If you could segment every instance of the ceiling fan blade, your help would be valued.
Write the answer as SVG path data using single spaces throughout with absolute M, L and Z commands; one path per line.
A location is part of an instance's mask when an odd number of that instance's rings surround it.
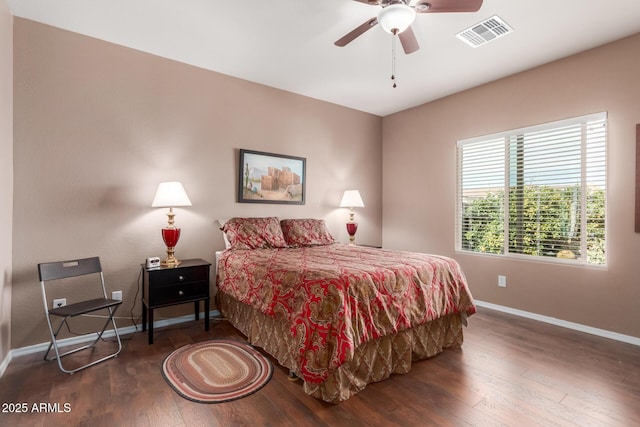
M 484 0 L 419 0 L 414 6 L 416 13 L 436 13 L 459 12 L 475 12 L 479 10 Z
M 355 1 L 371 5 L 378 5 L 380 4 L 379 0 L 353 0 Z
M 409 54 L 414 52 L 419 49 L 419 45 L 415 35 L 411 27 L 408 27 L 406 30 L 398 34 L 401 43 L 405 54 Z
M 377 18 L 374 17 L 368 20 L 338 40 L 334 43 L 336 46 L 343 47 L 358 37 L 371 28 L 378 24 Z

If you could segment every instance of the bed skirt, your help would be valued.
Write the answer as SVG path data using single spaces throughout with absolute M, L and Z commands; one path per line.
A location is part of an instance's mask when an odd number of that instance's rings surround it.
M 303 389 L 306 394 L 330 403 L 338 403 L 347 399 L 364 389 L 367 384 L 384 380 L 395 374 L 404 374 L 409 372 L 412 362 L 435 356 L 447 348 L 459 348 L 463 343 L 462 320 L 459 314 L 452 314 L 391 336 L 382 337 L 364 344 L 356 349 L 353 359 L 336 370 L 323 382 L 318 384 L 303 382 Z M 292 355 L 296 352 L 297 344 L 291 334 L 290 327 L 285 321 L 267 316 L 219 290 L 217 295 L 218 305 L 222 313 L 235 328 L 245 335 L 251 344 L 262 348 L 276 359 L 280 365 L 287 368 L 294 373 L 298 373 L 298 363 Z

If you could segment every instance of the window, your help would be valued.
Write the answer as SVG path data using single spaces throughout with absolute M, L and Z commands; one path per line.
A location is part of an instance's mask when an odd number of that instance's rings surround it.
M 594 265 L 604 265 L 606 260 L 605 242 L 606 184 L 606 112 L 457 142 L 457 168 L 458 176 L 456 250 L 541 259 L 561 259 L 565 262 Z

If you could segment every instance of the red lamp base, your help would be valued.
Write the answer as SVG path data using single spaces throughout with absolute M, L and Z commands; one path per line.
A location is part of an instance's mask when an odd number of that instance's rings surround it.
M 349 244 L 351 245 L 355 245 L 355 235 L 357 231 L 358 224 L 354 222 L 348 222 L 346 225 L 347 231 L 349 235 Z
M 162 228 L 162 235 L 164 242 L 167 247 L 167 256 L 161 263 L 162 266 L 176 266 L 180 264 L 180 261 L 177 260 L 174 255 L 175 249 L 180 237 L 180 228 Z

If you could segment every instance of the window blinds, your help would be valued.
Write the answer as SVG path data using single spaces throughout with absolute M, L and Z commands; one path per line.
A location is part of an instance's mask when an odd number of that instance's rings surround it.
M 605 260 L 606 140 L 606 113 L 591 115 L 458 142 L 457 249 L 473 252 L 559 258 L 592 264 L 603 264 Z

